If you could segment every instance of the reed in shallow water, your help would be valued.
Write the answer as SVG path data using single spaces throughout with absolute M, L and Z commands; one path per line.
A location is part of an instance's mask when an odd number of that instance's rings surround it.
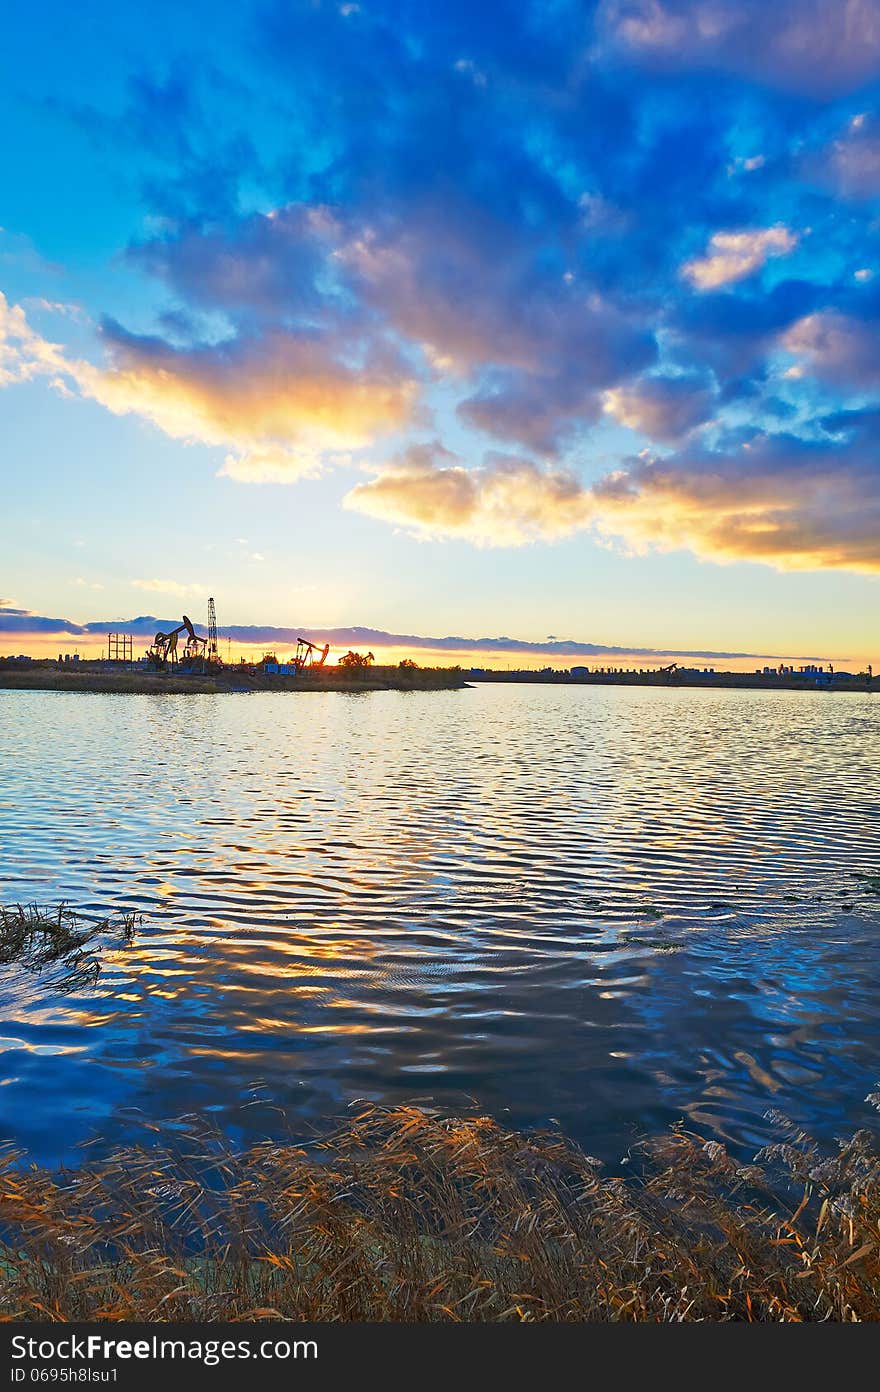
M 6 1152 L 0 1195 L 0 1315 L 10 1320 L 226 1320 L 276 1318 L 319 1321 L 837 1321 L 876 1320 L 880 1313 L 880 1156 L 864 1130 L 827 1155 L 782 1117 L 775 1117 L 781 1139 L 744 1166 L 720 1144 L 681 1129 L 637 1148 L 637 1175 L 604 1174 L 602 1166 L 559 1135 L 507 1131 L 486 1117 L 440 1118 L 417 1109 L 365 1106 L 351 1121 L 309 1147 L 265 1142 L 239 1152 L 195 1118 L 146 1144 L 120 1149 L 73 1172 L 23 1168 L 21 1153 Z
M 101 950 L 112 937 L 123 943 L 131 942 L 141 917 L 134 913 L 123 913 L 116 924 L 108 918 L 97 920 L 89 919 L 62 904 L 50 910 L 37 905 L 0 907 L 0 966 L 16 965 L 30 972 L 40 972 L 49 967 L 61 967 L 61 975 L 51 976 L 50 983 L 54 989 L 76 989 L 96 982 L 101 970 Z

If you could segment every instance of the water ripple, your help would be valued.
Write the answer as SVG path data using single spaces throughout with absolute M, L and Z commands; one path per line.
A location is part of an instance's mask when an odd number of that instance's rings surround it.
M 85 911 L 141 910 L 147 923 L 135 947 L 113 954 L 95 992 L 61 999 L 0 968 L 0 1128 L 52 1159 L 95 1130 L 111 1138 L 125 1133 L 135 1108 L 151 1116 L 210 1106 L 234 1129 L 272 1131 L 274 1113 L 250 1106 L 255 1080 L 304 1119 L 322 1117 L 360 1096 L 458 1106 L 469 1099 L 521 1124 L 557 1118 L 593 1152 L 618 1153 L 635 1131 L 684 1116 L 743 1147 L 762 1137 L 762 1112 L 772 1102 L 824 1134 L 867 1121 L 861 1100 L 880 1072 L 879 905 L 852 876 L 880 870 L 880 703 L 867 696 L 492 686 L 456 693 L 162 698 L 0 691 L 0 892 L 5 901 L 67 899 Z

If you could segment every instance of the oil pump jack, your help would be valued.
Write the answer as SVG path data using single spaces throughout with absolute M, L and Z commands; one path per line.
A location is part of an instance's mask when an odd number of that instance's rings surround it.
M 329 643 L 322 648 L 300 637 L 297 641 L 297 647 L 294 664 L 298 675 L 307 667 L 320 667 L 324 665 L 329 652 Z
M 162 670 L 166 670 L 169 664 L 176 665 L 177 658 L 178 636 L 185 631 L 187 636 L 183 652 L 183 660 L 188 663 L 204 659 L 209 641 L 197 635 L 189 618 L 183 614 L 182 623 L 168 633 L 157 632 L 153 645 L 148 651 L 147 658 L 152 665 Z

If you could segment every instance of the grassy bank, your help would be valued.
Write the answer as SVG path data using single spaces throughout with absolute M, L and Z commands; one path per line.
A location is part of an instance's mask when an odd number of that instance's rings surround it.
M 318 691 L 361 692 L 386 690 L 419 691 L 459 689 L 466 684 L 460 668 L 406 668 L 377 666 L 361 669 L 326 667 L 298 677 L 242 672 L 234 667 L 223 669 L 216 675 L 179 675 L 144 671 L 128 672 L 108 670 L 57 668 L 35 665 L 30 667 L 0 669 L 0 689 L 56 691 L 108 694 L 210 694 L 255 691 Z
M 322 1321 L 835 1321 L 876 1320 L 880 1314 L 880 1157 L 862 1131 L 828 1157 L 780 1118 L 780 1141 L 751 1165 L 739 1166 L 718 1143 L 681 1131 L 643 1149 L 638 1178 L 609 1173 L 561 1137 L 507 1132 L 487 1118 L 439 1119 L 415 1109 L 384 1110 L 365 1106 L 356 1118 L 308 1149 L 266 1142 L 239 1153 L 192 1121 L 188 1133 L 86 1162 L 75 1174 L 22 1168 L 20 1155 L 8 1152 L 0 1195 L 0 1314 L 15 1320 L 222 1320 L 283 1318 Z
M 225 689 L 212 677 L 176 677 L 144 672 L 81 671 L 34 666 L 16 670 L 0 670 L 0 689 L 77 692 L 103 694 L 210 694 Z
M 139 919 L 137 914 L 122 914 L 117 921 L 88 919 L 62 904 L 51 910 L 35 905 L 0 906 L 0 967 L 12 966 L 30 973 L 47 973 L 46 984 L 56 990 L 75 989 L 95 983 L 102 969 L 101 950 L 132 941 Z

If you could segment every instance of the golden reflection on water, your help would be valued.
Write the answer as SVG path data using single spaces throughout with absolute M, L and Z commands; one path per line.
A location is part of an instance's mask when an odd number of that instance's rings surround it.
M 67 899 L 88 911 L 139 910 L 146 923 L 132 947 L 111 953 L 96 992 L 63 1000 L 10 982 L 2 999 L 9 1045 L 3 1121 L 40 1148 L 99 1129 L 124 1130 L 130 1108 L 155 1117 L 206 1105 L 239 1127 L 271 1125 L 264 1111 L 243 1112 L 255 1080 L 305 1118 L 321 1118 L 359 1096 L 457 1106 L 471 1098 L 514 1121 L 541 1122 L 553 1115 L 597 1152 L 623 1146 L 634 1128 L 686 1115 L 739 1142 L 759 1136 L 767 1100 L 784 1101 L 813 1125 L 840 1125 L 880 1072 L 876 906 L 862 893 L 855 912 L 841 914 L 842 877 L 880 866 L 878 704 L 867 698 L 776 693 L 486 687 L 455 693 L 157 698 L 0 692 L 0 777 L 14 795 L 1 807 L 3 899 Z

